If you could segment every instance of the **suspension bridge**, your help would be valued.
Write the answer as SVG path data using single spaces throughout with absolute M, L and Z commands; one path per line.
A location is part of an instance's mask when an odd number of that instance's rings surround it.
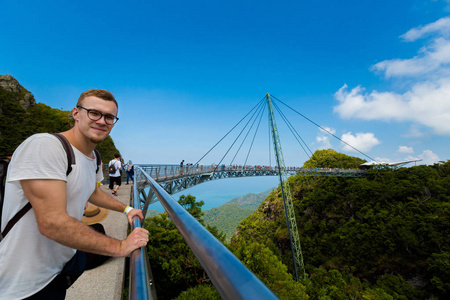
M 131 192 L 132 206 L 143 210 L 144 216 L 149 205 L 159 200 L 169 216 L 207 273 L 209 277 L 223 299 L 278 299 L 275 295 L 255 276 L 223 245 L 212 236 L 199 222 L 188 213 L 170 196 L 181 191 L 205 182 L 221 179 L 260 176 L 279 176 L 280 184 L 290 241 L 292 254 L 297 282 L 299 277 L 297 267 L 304 277 L 305 272 L 298 229 L 295 218 L 293 202 L 287 178 L 291 175 L 310 176 L 364 177 L 367 171 L 360 169 L 286 167 L 275 118 L 274 106 L 309 158 L 313 153 L 277 105 L 273 105 L 271 95 L 267 94 L 263 99 L 196 163 L 188 166 L 178 165 L 135 165 L 134 185 Z M 155 299 L 155 292 L 146 250 L 142 248 L 132 252 L 130 263 L 130 271 L 129 294 L 130 299 Z M 265 108 L 268 109 L 270 135 L 276 165 L 251 165 L 247 163 Z M 218 164 L 204 165 L 200 162 L 249 115 L 249 119 Z M 250 134 L 254 128 L 253 138 L 243 164 L 236 164 L 236 158 Z M 281 103 L 315 125 L 321 130 L 329 134 L 368 158 L 373 160 L 368 156 L 340 139 L 330 132 L 277 99 Z M 234 146 L 238 148 L 235 155 L 229 162 L 225 163 L 225 159 Z M 131 228 L 143 226 L 136 217 Z M 239 138 L 243 139 L 238 146 Z

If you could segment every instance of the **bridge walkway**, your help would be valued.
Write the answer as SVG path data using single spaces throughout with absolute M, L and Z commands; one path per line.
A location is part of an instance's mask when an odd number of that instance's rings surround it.
M 123 292 L 124 285 L 128 286 L 128 282 L 124 284 L 125 270 L 125 258 L 111 258 L 102 265 L 94 269 L 85 271 L 75 283 L 67 291 L 66 300 L 94 299 L 97 300 L 121 300 Z M 125 239 L 127 235 L 128 223 L 124 215 L 114 211 L 110 211 L 106 219 L 101 223 L 104 227 L 107 235 L 120 240 Z M 118 191 L 117 199 L 126 205 L 130 205 L 130 197 L 133 185 L 128 185 L 122 184 Z M 102 185 L 101 189 L 109 194 L 111 192 L 107 189 L 108 185 Z

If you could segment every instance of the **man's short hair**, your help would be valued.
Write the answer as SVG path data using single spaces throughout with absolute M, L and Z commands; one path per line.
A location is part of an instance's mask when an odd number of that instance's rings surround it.
M 114 154 L 115 159 L 116 158 L 119 158 L 120 156 L 120 154 Z
M 80 96 L 77 103 L 77 106 L 81 106 L 82 105 L 82 101 L 87 97 L 92 96 L 108 101 L 113 101 L 116 105 L 117 109 L 118 108 L 118 104 L 114 97 L 112 93 L 106 90 L 102 89 L 90 89 L 90 90 L 83 92 Z

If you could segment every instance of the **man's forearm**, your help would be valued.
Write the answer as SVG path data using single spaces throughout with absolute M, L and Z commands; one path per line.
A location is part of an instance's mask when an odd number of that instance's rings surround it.
M 123 252 L 121 245 L 122 242 L 118 240 L 97 232 L 88 226 L 69 216 L 62 216 L 49 223 L 41 233 L 47 237 L 63 245 L 83 251 L 98 254 L 117 257 L 129 255 Z
M 110 196 L 104 192 L 100 190 L 101 189 L 97 187 L 96 189 L 89 199 L 89 202 L 100 207 L 101 207 L 109 209 L 116 211 L 121 212 L 125 211 L 126 205 L 115 199 Z

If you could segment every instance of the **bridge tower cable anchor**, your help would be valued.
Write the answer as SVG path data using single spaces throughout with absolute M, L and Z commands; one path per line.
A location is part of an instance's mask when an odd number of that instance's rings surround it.
M 298 276 L 297 266 L 300 266 L 304 278 L 306 277 L 300 240 L 299 237 L 292 197 L 288 181 L 286 168 L 282 151 L 281 144 L 277 128 L 270 94 L 266 94 L 266 99 L 268 107 L 270 124 L 272 133 L 272 137 L 279 173 L 280 184 L 285 213 L 291 248 L 297 283 L 299 279 Z

